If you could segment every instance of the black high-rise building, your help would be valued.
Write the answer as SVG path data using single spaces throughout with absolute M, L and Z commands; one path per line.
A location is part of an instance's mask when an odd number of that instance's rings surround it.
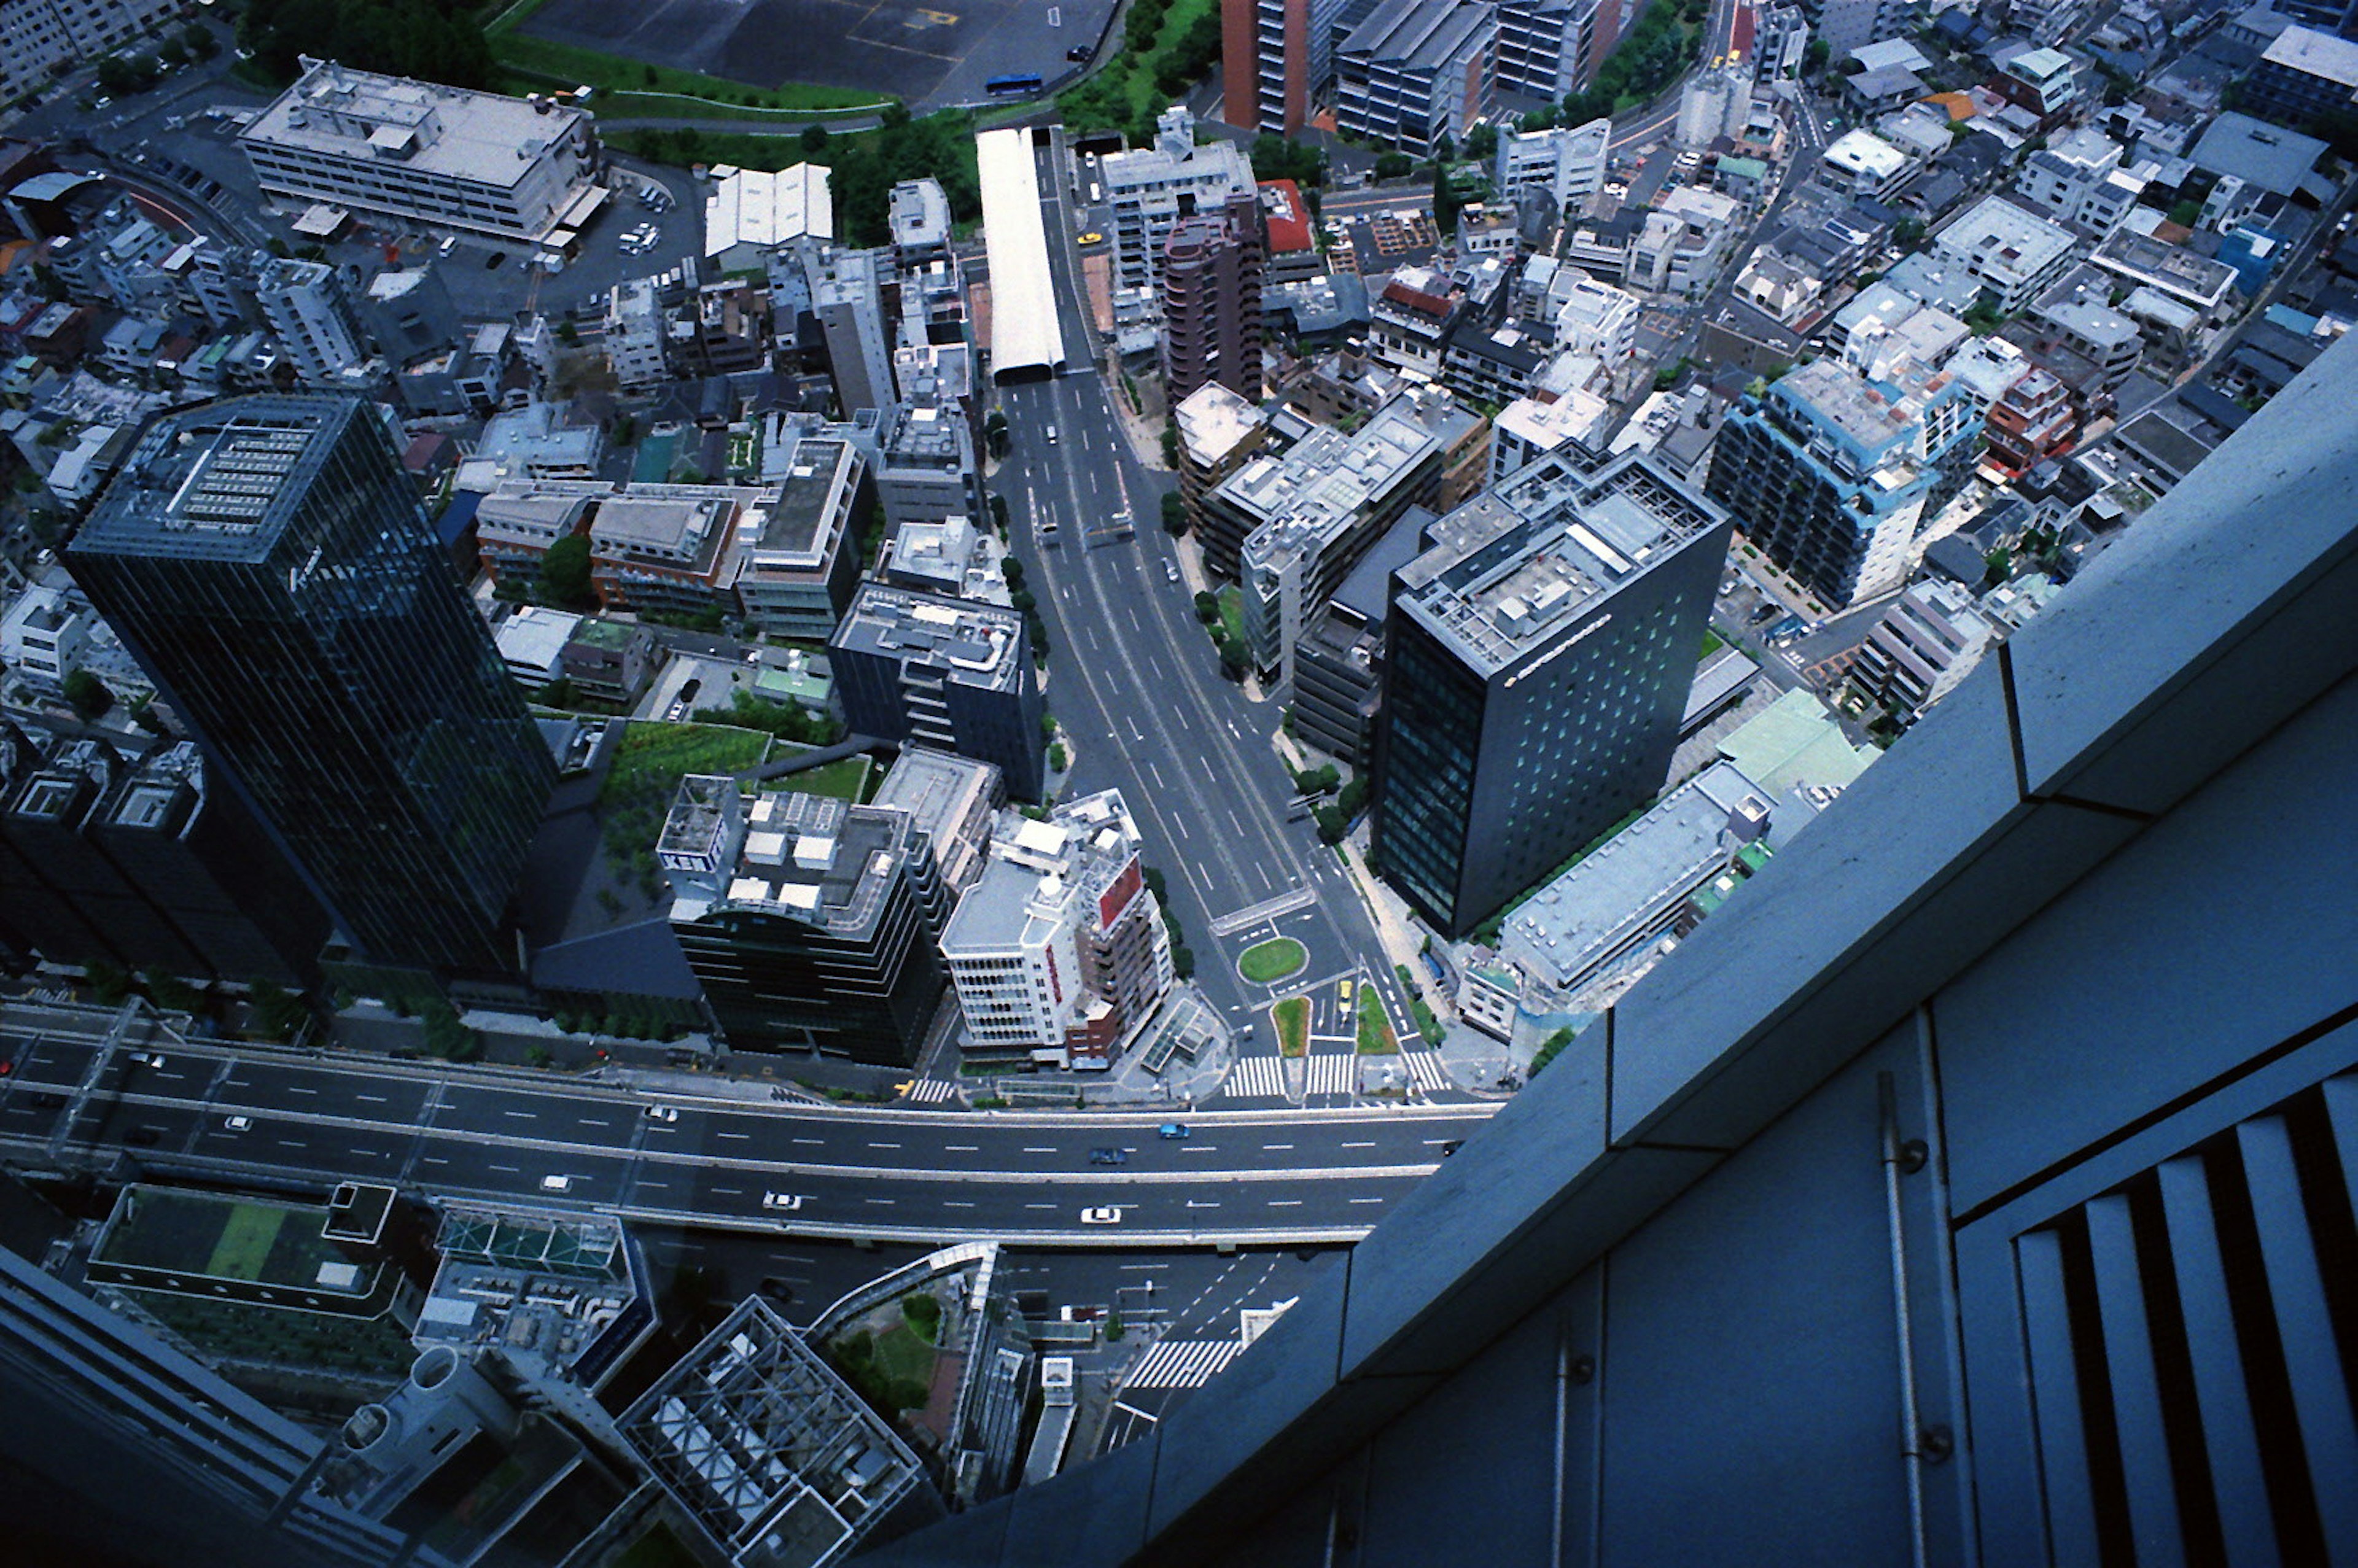
M 1372 846 L 1377 867 L 1424 917 L 1451 936 L 1464 935 L 1658 793 L 1671 758 L 1731 530 L 1726 514 L 1635 453 L 1585 474 L 1563 459 L 1543 460 L 1432 525 L 1430 548 L 1396 573 L 1387 623 Z
M 502 926 L 556 770 L 481 622 L 451 577 L 378 411 L 356 399 L 261 395 L 167 416 L 151 424 L 69 552 L 75 578 L 290 854 L 359 957 L 374 964 L 451 971 L 505 971 L 516 959 Z

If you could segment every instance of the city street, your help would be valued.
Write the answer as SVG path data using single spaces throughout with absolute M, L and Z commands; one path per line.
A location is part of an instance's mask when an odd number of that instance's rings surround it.
M 106 1046 L 111 1012 L 14 1003 L 0 1019 L 0 1141 L 68 1163 L 96 1162 L 124 1177 L 162 1172 L 302 1184 L 376 1178 L 451 1194 L 610 1209 L 630 1218 L 688 1227 L 872 1240 L 928 1241 L 986 1238 L 1119 1248 L 1353 1240 L 1487 1117 L 1487 1106 L 1325 1112 L 1189 1112 L 1185 1136 L 1163 1138 L 1159 1115 L 935 1112 L 759 1104 L 632 1091 L 554 1075 L 319 1056 L 156 1036 Z
M 1245 985 L 1233 968 L 1238 953 L 1270 933 L 1262 920 L 1217 936 L 1214 924 L 1262 906 L 1310 951 L 1305 976 L 1342 973 L 1366 959 L 1399 1033 L 1413 1039 L 1409 1010 L 1366 914 L 1335 852 L 1318 842 L 1313 823 L 1285 819 L 1293 788 L 1271 744 L 1282 715 L 1276 704 L 1256 705 L 1223 678 L 1184 580 L 1175 580 L 1179 545 L 1160 529 L 1160 497 L 1174 481 L 1141 464 L 1119 427 L 1102 378 L 1079 368 L 1062 377 L 1001 388 L 1013 444 L 992 484 L 1010 505 L 1013 554 L 1023 563 L 1052 643 L 1047 699 L 1076 752 L 1070 795 L 1120 787 L 1141 826 L 1198 962 L 1196 979 L 1234 1026 L 1249 1021 L 1267 990 Z M 1076 366 L 1086 364 L 1096 339 L 1080 297 L 1076 226 L 1059 147 L 1040 149 L 1044 207 L 1065 342 Z M 1264 1026 L 1244 1053 L 1274 1055 L 1276 1044 Z

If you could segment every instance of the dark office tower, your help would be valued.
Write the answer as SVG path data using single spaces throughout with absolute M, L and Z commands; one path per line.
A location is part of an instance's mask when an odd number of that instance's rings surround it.
M 847 723 L 855 734 L 925 744 L 999 766 L 1011 795 L 1038 800 L 1044 782 L 1044 704 L 1022 616 L 977 600 L 946 598 L 871 583 L 862 586 L 829 643 L 830 658 Z
M 948 894 L 937 873 L 929 839 L 905 811 L 796 793 L 767 793 L 749 797 L 727 776 L 696 775 L 686 778 L 659 840 L 658 854 L 675 889 L 672 926 L 730 1045 L 741 1051 L 810 1050 L 883 1065 L 914 1065 L 941 1005 L 948 979 L 936 946 L 948 915 Z
M 116 753 L 96 741 L 70 741 L 54 750 L 47 765 L 29 778 L 6 804 L 6 835 L 57 895 L 70 903 L 121 964 L 135 969 L 155 969 L 175 976 L 201 976 L 207 971 L 194 949 L 164 914 L 149 903 L 103 850 L 92 834 L 126 768 Z
M 1222 210 L 1181 220 L 1166 238 L 1163 276 L 1164 334 L 1162 351 L 1167 398 L 1173 407 L 1206 384 L 1217 381 L 1257 404 L 1262 394 L 1261 329 L 1262 220 L 1256 192 L 1250 190 L 1232 196 Z
M 329 936 L 329 916 L 224 780 L 206 766 L 198 745 L 185 741 L 158 753 L 135 769 L 86 829 L 132 885 L 184 936 L 209 976 L 242 982 L 264 980 L 299 989 L 317 979 L 319 956 Z
M 16 940 L 50 962 L 78 966 L 95 961 L 121 966 L 124 957 L 54 880 L 56 873 L 39 852 L 51 825 L 40 812 L 25 823 L 26 833 L 19 835 L 14 809 L 37 777 L 46 773 L 47 748 L 15 725 L 0 719 L 0 917 Z
M 480 619 L 453 581 L 378 412 L 358 400 L 263 395 L 162 417 L 150 426 L 69 552 L 75 578 L 239 786 L 318 893 L 358 957 L 377 965 L 479 972 L 511 968 L 515 955 L 500 928 L 556 770 Z
M 1726 514 L 1634 453 L 1585 474 L 1560 457 L 1544 460 L 1433 524 L 1430 547 L 1394 576 L 1379 719 L 1373 848 L 1379 869 L 1429 921 L 1452 937 L 1465 935 L 1660 791 L 1669 768 L 1731 529 Z

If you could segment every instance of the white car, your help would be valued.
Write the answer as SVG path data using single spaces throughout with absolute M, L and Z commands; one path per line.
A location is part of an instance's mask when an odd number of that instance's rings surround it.
M 772 1211 L 791 1212 L 799 1210 L 805 1202 L 805 1195 L 771 1191 L 763 1194 L 762 1203 L 763 1209 Z
M 437 255 L 446 258 L 452 254 L 458 242 L 457 236 L 445 236 L 439 243 L 437 248 Z
M 1080 1217 L 1082 1223 L 1091 1225 L 1109 1225 L 1120 1223 L 1121 1209 L 1112 1206 L 1086 1207 L 1081 1211 Z
M 250 1130 L 253 1124 L 250 1117 L 243 1115 L 231 1115 L 225 1119 L 225 1130 L 233 1132 L 243 1132 Z
M 644 1114 L 651 1120 L 667 1124 L 677 1122 L 679 1113 L 676 1107 L 651 1105 L 645 1108 Z
M 135 1052 L 131 1054 L 129 1060 L 135 1065 L 141 1065 L 155 1069 L 161 1069 L 166 1064 L 166 1059 L 159 1054 Z
M 572 1177 L 559 1174 L 544 1176 L 539 1184 L 542 1191 L 551 1193 L 563 1193 L 568 1190 Z

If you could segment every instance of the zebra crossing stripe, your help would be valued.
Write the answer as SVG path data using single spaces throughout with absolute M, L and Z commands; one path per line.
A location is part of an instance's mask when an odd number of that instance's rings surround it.
M 1284 1098 L 1287 1094 L 1283 1059 L 1276 1056 L 1245 1056 L 1238 1059 L 1224 1084 L 1224 1092 L 1231 1096 Z
M 1429 1090 L 1444 1090 L 1455 1087 L 1441 1061 L 1437 1053 L 1427 1051 L 1412 1051 L 1403 1054 L 1409 1070 L 1414 1082 L 1421 1087 Z
M 1308 1057 L 1306 1094 L 1350 1094 L 1356 1088 L 1356 1056 L 1351 1054 L 1325 1054 Z
M 1140 1362 L 1125 1380 L 1125 1387 L 1149 1389 L 1198 1388 L 1222 1369 L 1238 1351 L 1238 1345 L 1233 1338 L 1210 1341 L 1168 1341 L 1155 1346 Z
M 956 1086 L 947 1080 L 918 1080 L 903 1098 L 908 1103 L 930 1103 L 946 1101 L 953 1098 L 956 1092 Z

